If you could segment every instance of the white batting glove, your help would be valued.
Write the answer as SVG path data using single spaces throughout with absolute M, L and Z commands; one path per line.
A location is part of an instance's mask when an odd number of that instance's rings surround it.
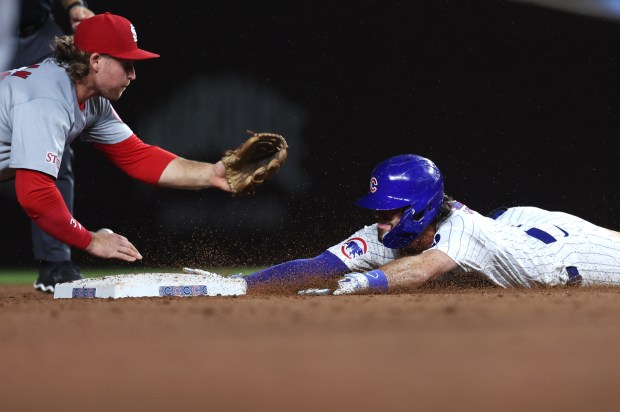
M 351 294 L 369 289 L 369 283 L 367 278 L 362 273 L 352 273 L 344 276 L 342 279 L 338 280 L 338 288 L 333 291 L 330 289 L 322 289 L 312 288 L 304 290 L 298 292 L 299 295 L 313 296 L 328 295 L 338 295 Z
M 364 274 L 360 273 L 351 273 L 346 275 L 338 281 L 338 288 L 332 293 L 335 295 L 339 295 L 352 294 L 361 292 L 365 291 L 369 289 L 369 283 L 368 279 Z
M 384 293 L 388 291 L 389 287 L 387 277 L 383 271 L 377 269 L 364 273 L 351 273 L 346 275 L 338 281 L 338 287 L 332 294 L 337 295 L 354 294 L 366 291 L 374 293 Z
M 331 294 L 336 295 L 342 295 L 353 294 L 367 291 L 374 293 L 385 293 L 389 290 L 388 280 L 384 272 L 377 269 L 364 273 L 358 273 L 356 272 L 345 275 L 342 279 L 338 280 L 338 288 L 332 292 L 330 289 L 308 289 L 297 292 L 300 295 L 327 295 Z

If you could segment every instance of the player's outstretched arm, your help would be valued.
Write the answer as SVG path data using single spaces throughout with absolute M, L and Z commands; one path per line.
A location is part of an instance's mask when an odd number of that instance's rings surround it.
M 338 278 L 349 271 L 348 267 L 337 257 L 328 250 L 313 258 L 299 259 L 289 261 L 254 272 L 245 277 L 249 289 L 256 287 L 263 287 L 271 285 L 291 284 L 295 286 L 303 287 L 307 284 L 317 283 L 325 283 L 330 280 Z
M 333 291 L 333 295 L 344 295 L 360 293 L 383 293 L 400 289 L 408 289 L 417 287 L 445 273 L 457 268 L 456 262 L 441 250 L 430 250 L 420 254 L 401 258 L 393 261 L 375 270 L 363 273 L 349 273 L 339 280 L 337 289 Z M 312 289 L 298 292 L 299 294 L 310 295 L 320 295 L 331 294 L 325 289 Z
M 220 160 L 216 164 L 194 161 L 178 157 L 172 160 L 164 170 L 159 180 L 158 185 L 162 187 L 182 189 L 193 189 L 216 188 L 226 192 L 231 192 L 231 188 L 225 177 L 226 168 Z
M 225 177 L 226 168 L 221 161 L 214 163 L 201 162 L 185 159 L 156 146 L 146 144 L 134 134 L 120 143 L 108 144 L 94 143 L 95 148 L 101 151 L 108 159 L 129 176 L 145 183 L 157 185 L 162 187 L 182 189 L 202 189 L 211 187 L 230 192 L 231 188 Z

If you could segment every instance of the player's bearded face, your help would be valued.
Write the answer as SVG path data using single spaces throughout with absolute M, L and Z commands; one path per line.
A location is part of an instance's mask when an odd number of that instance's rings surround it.
M 403 213 L 403 209 L 395 209 L 393 210 L 381 210 L 373 211 L 373 215 L 374 219 L 377 224 L 378 232 L 378 237 L 381 242 L 382 238 L 395 226 L 399 223 Z
M 110 100 L 114 101 L 119 99 L 124 91 L 129 85 L 132 80 L 135 80 L 136 76 L 133 61 L 117 59 L 110 56 L 102 55 L 100 62 L 100 69 L 97 78 L 97 86 L 100 95 Z
M 418 237 L 403 249 L 405 254 L 410 255 L 418 254 L 430 248 L 434 242 L 434 238 L 436 231 L 434 225 L 428 225 L 422 232 Z

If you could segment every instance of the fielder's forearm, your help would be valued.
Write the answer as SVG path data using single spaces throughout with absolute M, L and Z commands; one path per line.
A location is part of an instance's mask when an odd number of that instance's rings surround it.
M 164 170 L 159 180 L 158 185 L 162 187 L 181 189 L 204 189 L 212 186 L 211 182 L 214 175 L 214 165 L 209 163 L 194 161 L 178 157 L 172 160 Z

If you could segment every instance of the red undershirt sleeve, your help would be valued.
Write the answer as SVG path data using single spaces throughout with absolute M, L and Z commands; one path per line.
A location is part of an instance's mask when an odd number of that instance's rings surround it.
M 125 173 L 131 177 L 146 183 L 156 185 L 168 164 L 178 156 L 159 147 L 146 144 L 134 134 L 127 139 L 119 143 L 113 144 L 108 144 L 94 143 L 94 146 L 99 150 L 112 162 Z
M 18 201 L 29 217 L 44 231 L 55 238 L 71 246 L 84 250 L 90 243 L 93 235 L 72 216 L 55 184 L 54 179 L 50 176 L 38 171 L 23 169 L 17 169 L 15 180 L 15 188 Z

